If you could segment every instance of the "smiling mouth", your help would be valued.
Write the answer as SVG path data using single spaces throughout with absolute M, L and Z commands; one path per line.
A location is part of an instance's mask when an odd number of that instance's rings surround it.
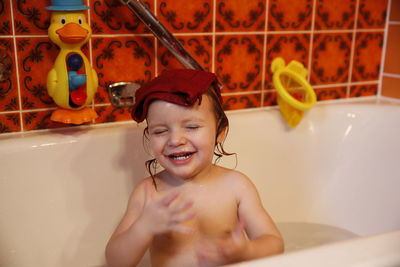
M 195 153 L 193 152 L 184 152 L 186 153 L 181 153 L 168 155 L 168 158 L 175 160 L 184 160 L 189 158 Z

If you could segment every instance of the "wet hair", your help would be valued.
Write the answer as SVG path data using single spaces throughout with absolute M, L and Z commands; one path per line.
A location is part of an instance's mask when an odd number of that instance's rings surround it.
M 224 149 L 223 145 L 229 130 L 229 121 L 226 115 L 219 97 L 215 90 L 220 90 L 212 86 L 205 91 L 203 95 L 208 96 L 211 100 L 212 105 L 214 113 L 216 120 L 216 128 L 215 145 L 214 154 L 216 157 L 214 163 L 218 163 L 222 156 L 236 155 L 236 153 L 229 153 Z M 146 167 L 153 181 L 155 187 L 157 190 L 157 186 L 155 180 L 155 175 L 158 165 L 157 159 L 153 158 L 145 162 Z M 145 127 L 143 135 L 143 142 L 149 141 L 148 132 L 148 127 Z M 218 142 L 218 136 L 223 133 L 225 138 L 220 142 Z

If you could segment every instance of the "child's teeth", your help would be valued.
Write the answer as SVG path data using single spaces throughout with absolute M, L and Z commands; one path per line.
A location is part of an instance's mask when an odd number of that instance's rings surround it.
M 186 154 L 187 155 L 173 156 L 172 157 L 177 160 L 182 160 L 186 159 L 190 157 L 190 154 Z

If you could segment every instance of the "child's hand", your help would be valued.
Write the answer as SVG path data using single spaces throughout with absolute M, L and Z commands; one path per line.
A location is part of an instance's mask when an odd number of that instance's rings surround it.
M 200 266 L 217 266 L 237 262 L 244 260 L 248 243 L 246 239 L 243 234 L 244 224 L 239 217 L 239 221 L 234 230 L 231 236 L 223 239 L 217 239 L 213 242 L 209 240 L 203 242 L 201 249 L 197 251 L 197 256 Z
M 159 197 L 153 195 L 151 182 L 146 181 L 144 186 L 145 188 L 145 197 L 144 206 L 139 220 L 141 220 L 145 229 L 148 229 L 151 235 L 160 234 L 173 231 L 187 234 L 191 234 L 195 231 L 191 228 L 183 225 L 180 223 L 187 221 L 195 216 L 195 212 L 191 209 L 193 202 L 191 201 L 183 201 L 179 196 L 178 192 L 171 193 L 165 196 Z

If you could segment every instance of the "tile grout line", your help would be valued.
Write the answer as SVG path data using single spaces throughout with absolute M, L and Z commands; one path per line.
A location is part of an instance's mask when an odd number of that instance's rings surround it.
M 307 69 L 308 67 L 308 75 L 307 80 L 310 84 L 311 79 L 312 67 L 311 62 L 312 64 L 313 49 L 314 45 L 313 44 L 314 35 L 315 25 L 315 20 L 316 4 L 316 0 L 314 0 L 313 3 L 313 7 L 311 25 L 310 40 L 309 47 L 308 64 Z
M 382 76 L 386 77 L 397 78 L 399 79 L 400 78 L 400 74 L 390 73 L 384 72 L 383 70 L 382 75 Z
M 288 34 L 286 35 L 295 34 L 320 34 L 349 33 L 353 33 L 354 30 L 340 30 L 335 29 L 331 30 L 314 30 L 313 32 L 310 30 L 301 30 L 275 31 L 271 31 L 267 34 L 274 35 L 279 35 Z M 216 36 L 227 35 L 261 35 L 265 33 L 264 31 L 258 31 L 236 32 L 216 32 L 204 32 L 198 33 L 194 32 L 192 33 L 188 32 L 184 33 L 173 33 L 174 36 L 207 36 L 215 34 Z M 91 35 L 94 37 L 112 38 L 115 37 L 151 37 L 155 35 L 148 33 L 141 33 L 131 34 L 133 33 L 125 34 L 99 34 L 95 33 Z M 357 32 L 384 32 L 386 28 L 372 28 L 370 29 L 356 29 Z M 18 35 L 18 37 L 23 38 L 39 38 L 48 37 L 48 35 L 35 34 L 31 35 L 25 35 Z M 12 38 L 14 35 L 1 35 L 0 39 L 5 38 Z M 400 23 L 390 22 L 389 25 L 399 25 Z
M 151 34 L 153 38 L 154 42 L 154 73 L 155 71 L 154 76 L 153 78 L 159 76 L 157 75 L 158 73 L 158 39 L 152 34 Z M 154 16 L 157 17 L 157 0 L 154 0 Z
M 93 68 L 93 53 L 92 38 L 89 38 L 89 44 L 88 42 L 89 50 L 90 64 L 90 68 Z M 91 14 L 92 10 L 91 7 L 88 11 L 87 22 L 88 22 L 90 29 L 91 27 Z M 95 109 L 95 95 L 92 100 L 91 107 L 94 111 Z M 96 123 L 96 119 L 92 119 L 92 124 L 94 124 Z M 90 0 L 87 0 L 87 5 L 90 7 Z M 97 89 L 96 92 L 98 89 L 97 87 Z M 97 75 L 97 72 L 96 73 Z
M 22 104 L 21 89 L 19 71 L 18 56 L 16 40 L 15 27 L 14 17 L 13 6 L 12 0 L 10 0 L 10 9 L 11 19 L 12 35 L 14 50 L 15 67 L 16 73 L 17 83 L 18 99 L 19 107 L 18 111 L 20 119 L 20 132 L 24 132 L 23 118 L 22 113 Z
M 356 3 L 356 10 L 354 20 L 353 30 L 352 35 L 352 39 L 350 56 L 349 69 L 348 80 L 348 84 L 346 94 L 346 98 L 350 98 L 351 85 L 353 69 L 353 65 L 355 49 L 356 37 L 357 31 L 357 27 L 359 11 L 359 4 L 360 0 L 357 0 Z
M 265 90 L 266 76 L 266 58 L 267 50 L 268 26 L 269 4 L 269 0 L 266 0 L 266 4 L 265 11 L 266 12 L 265 17 L 264 34 L 263 53 L 262 72 L 261 83 L 262 81 L 261 88 L 261 99 L 260 104 L 262 108 L 264 105 Z
M 384 72 L 384 68 L 386 57 L 387 43 L 389 27 L 389 23 L 390 19 L 389 20 L 391 9 L 392 0 L 389 0 L 388 2 L 386 16 L 386 22 L 384 36 L 382 53 L 381 57 L 380 68 L 379 82 L 377 95 L 380 97 L 382 96 L 382 89 Z
M 212 30 L 212 49 L 211 72 L 214 73 L 215 73 L 215 64 L 216 42 L 216 3 L 217 5 L 216 0 L 213 0 L 213 14 L 212 25 L 213 23 Z M 222 82 L 221 83 L 223 86 Z M 222 88 L 221 89 L 222 91 Z

